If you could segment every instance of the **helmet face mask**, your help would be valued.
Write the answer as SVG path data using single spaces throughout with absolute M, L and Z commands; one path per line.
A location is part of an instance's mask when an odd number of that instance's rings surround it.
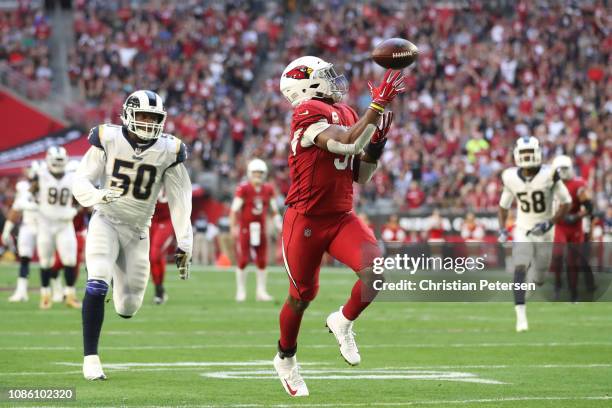
M 46 164 L 50 172 L 55 174 L 59 174 L 64 172 L 68 161 L 68 156 L 66 151 L 64 147 L 58 146 L 52 146 L 47 150 L 46 159 L 45 157 Z
M 517 140 L 514 152 L 514 160 L 517 167 L 524 168 L 534 168 L 540 166 L 542 161 L 542 155 L 538 140 L 534 137 L 524 137 Z
M 310 56 L 305 56 L 292 61 L 285 69 L 282 74 L 280 81 L 280 88 L 281 92 L 290 103 L 295 106 L 307 100 L 314 98 L 328 98 L 338 103 L 348 91 L 348 83 L 344 75 L 338 75 L 333 66 L 333 65 L 319 58 Z
M 133 93 L 127 98 L 124 104 L 121 118 L 125 127 L 139 138 L 147 141 L 157 139 L 162 133 L 165 123 L 167 114 L 163 107 L 161 97 L 152 91 L 142 90 Z M 137 117 L 139 112 L 157 115 L 157 121 L 151 122 Z

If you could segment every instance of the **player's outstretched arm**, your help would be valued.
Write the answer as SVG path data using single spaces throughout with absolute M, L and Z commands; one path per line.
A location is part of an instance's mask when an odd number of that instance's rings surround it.
M 359 158 L 358 164 L 354 169 L 353 179 L 360 184 L 365 184 L 370 181 L 378 166 L 378 161 L 382 155 L 385 146 L 387 141 L 387 135 L 390 129 L 393 119 L 393 111 L 388 111 L 381 116 L 380 121 L 373 136 L 370 141 L 366 146 L 363 152 Z
M 314 142 L 318 147 L 333 153 L 342 154 L 361 154 L 376 132 L 378 122 L 386 107 L 397 95 L 405 90 L 404 78 L 400 71 L 387 70 L 382 82 L 379 86 L 375 87 L 370 83 L 368 83 L 372 97 L 372 101 L 367 112 L 352 127 L 347 130 L 340 126 L 334 125 L 329 126 L 315 137 Z
M 177 249 L 175 258 L 181 279 L 188 279 L 190 272 L 190 268 L 193 243 L 193 233 L 191 221 L 192 205 L 192 187 L 188 172 L 183 163 L 179 163 L 166 170 L 163 180 L 164 186 L 168 200 L 172 224 L 175 232 L 177 243 Z

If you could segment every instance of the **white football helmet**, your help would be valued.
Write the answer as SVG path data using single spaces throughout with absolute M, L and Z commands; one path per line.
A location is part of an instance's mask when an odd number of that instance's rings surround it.
M 570 157 L 566 155 L 560 155 L 555 157 L 552 163 L 553 170 L 557 171 L 562 180 L 569 180 L 574 177 L 574 173 L 572 161 Z
M 48 148 L 45 159 L 47 166 L 51 173 L 64 173 L 65 169 L 68 162 L 68 156 L 65 148 L 61 146 L 52 146 Z
M 531 168 L 540 166 L 542 161 L 542 154 L 538 140 L 532 136 L 527 136 L 517 139 L 514 150 L 514 159 L 516 166 L 523 168 Z
M 293 106 L 297 106 L 301 102 L 317 97 L 322 98 L 329 98 L 338 103 L 347 92 L 348 88 L 348 84 L 344 75 L 338 75 L 331 64 L 317 57 L 311 56 L 304 56 L 294 60 L 286 67 L 281 76 L 280 83 L 280 91 Z
M 167 114 L 163 106 L 162 98 L 156 93 L 149 90 L 138 90 L 128 96 L 123 105 L 121 117 L 124 126 L 131 132 L 137 135 L 140 139 L 147 140 L 156 140 L 161 134 L 165 124 Z M 146 121 L 136 121 L 136 115 L 138 112 L 155 113 L 158 117 L 157 123 L 150 123 Z
M 247 178 L 252 182 L 260 183 L 264 181 L 267 175 L 267 171 L 268 171 L 266 163 L 260 159 L 253 159 L 248 163 L 247 168 Z M 260 171 L 263 174 L 255 174 Z

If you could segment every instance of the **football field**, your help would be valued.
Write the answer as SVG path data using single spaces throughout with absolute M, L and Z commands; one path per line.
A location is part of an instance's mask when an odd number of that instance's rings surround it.
M 249 274 L 249 300 L 241 305 L 234 302 L 234 271 L 195 268 L 190 281 L 178 281 L 176 270 L 170 267 L 167 273 L 168 304 L 153 306 L 151 284 L 140 312 L 128 321 L 116 316 L 111 301 L 107 305 L 99 352 L 109 380 L 102 382 L 87 382 L 81 375 L 82 347 L 80 312 L 56 303 L 50 311 L 38 310 L 38 290 L 30 290 L 30 303 L 10 304 L 6 301 L 15 282 L 16 266 L 3 264 L 0 269 L 0 388 L 75 387 L 77 401 L 14 403 L 10 406 L 105 407 L 109 406 L 260 407 L 595 407 L 612 407 L 612 303 L 533 303 L 528 306 L 530 332 L 515 333 L 512 303 L 403 303 L 379 302 L 369 307 L 355 326 L 363 364 L 350 368 L 340 357 L 337 344 L 324 327 L 325 317 L 345 302 L 355 278 L 347 269 L 323 269 L 318 299 L 307 309 L 300 335 L 298 358 L 311 395 L 302 399 L 289 399 L 277 378 L 271 362 L 276 350 L 280 301 L 286 296 L 287 278 L 282 268 L 271 269 L 269 290 L 279 301 L 271 304 L 254 301 L 254 274 Z M 39 286 L 38 268 L 32 268 L 31 286 Z M 82 273 L 78 283 L 82 291 L 84 277 Z

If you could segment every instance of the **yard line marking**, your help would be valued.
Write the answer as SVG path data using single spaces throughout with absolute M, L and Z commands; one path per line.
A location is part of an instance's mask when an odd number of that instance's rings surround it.
M 445 344 L 441 343 L 435 344 L 411 343 L 403 344 L 362 344 L 359 348 L 394 348 L 398 349 L 407 348 L 471 348 L 494 347 L 586 347 L 597 346 L 608 347 L 612 346 L 612 342 L 523 342 L 525 343 L 518 342 L 498 343 L 489 342 L 485 343 L 453 343 Z M 202 344 L 198 345 L 158 345 L 128 346 L 106 346 L 102 349 L 111 350 L 145 350 L 186 349 L 243 348 L 253 348 L 276 349 L 274 344 Z M 21 347 L 13 346 L 8 346 L 4 347 L 0 347 L 0 351 L 41 351 L 64 350 L 77 350 L 82 347 L 62 346 L 25 346 Z M 337 348 L 337 344 L 320 344 L 308 345 L 308 348 Z
M 425 380 L 450 381 L 476 383 L 482 384 L 503 385 L 508 383 L 490 379 L 479 378 L 476 374 L 463 372 L 441 371 L 393 370 L 375 369 L 354 371 L 345 369 L 341 370 L 337 369 L 305 369 L 300 371 L 306 379 L 311 380 Z M 200 374 L 202 377 L 220 379 L 228 379 L 232 380 L 241 379 L 253 379 L 260 380 L 277 379 L 277 374 L 272 370 L 235 370 L 233 371 L 206 372 Z
M 233 362 L 219 361 L 185 362 L 137 362 L 115 363 L 105 363 L 102 367 L 112 369 L 126 368 L 135 367 L 231 367 L 270 366 L 273 362 L 270 360 L 255 360 L 253 361 Z M 307 362 L 299 364 L 305 366 L 312 365 L 329 365 L 332 363 L 322 362 Z M 65 362 L 55 362 L 56 365 L 73 366 L 81 366 L 81 363 Z

